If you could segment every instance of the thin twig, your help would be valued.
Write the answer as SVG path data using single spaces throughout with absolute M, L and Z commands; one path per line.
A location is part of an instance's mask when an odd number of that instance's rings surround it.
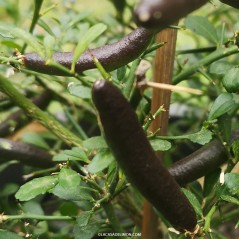
M 202 95 L 204 93 L 200 90 L 194 89 L 186 87 L 176 86 L 168 84 L 161 83 L 155 82 L 144 82 L 146 81 L 138 83 L 139 86 L 146 86 L 158 89 L 168 90 L 176 92 L 182 92 L 194 94 L 198 95 Z

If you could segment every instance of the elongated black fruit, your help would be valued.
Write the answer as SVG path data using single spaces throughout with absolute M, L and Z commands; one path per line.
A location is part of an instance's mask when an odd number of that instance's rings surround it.
M 159 29 L 159 30 L 177 22 L 180 18 L 184 17 L 191 12 L 199 8 L 209 0 L 141 0 L 137 7 L 135 9 L 135 19 L 138 24 L 146 28 L 155 29 Z
M 75 72 L 80 73 L 86 70 L 96 68 L 96 67 L 92 59 L 92 54 L 100 61 L 103 66 L 107 71 L 111 71 L 121 67 L 127 64 L 137 58 L 146 49 L 150 42 L 153 35 L 152 31 L 142 28 L 138 28 L 132 32 L 119 41 L 115 43 L 107 45 L 84 52 L 80 57 L 76 64 Z M 55 67 L 51 66 L 45 64 L 45 60 L 40 58 L 36 53 L 26 53 L 23 59 L 25 67 L 31 70 L 47 74 L 54 75 L 67 75 L 67 73 Z M 74 53 L 70 52 L 58 52 L 53 54 L 53 59 L 65 67 L 70 69 Z
M 224 163 L 226 163 L 229 158 L 228 154 L 227 154 L 225 146 L 218 140 L 214 140 L 206 145 L 202 147 L 188 156 L 182 159 L 175 163 L 169 168 L 169 172 L 180 185 L 184 185 L 191 182 L 196 180 L 199 178 L 204 176 L 215 169 L 219 167 Z M 239 139 L 239 129 L 233 131 L 231 137 L 230 144 L 231 146 L 234 141 Z
M 5 137 L 19 129 L 28 123 L 28 118 L 25 114 L 23 110 L 19 110 L 13 113 L 2 122 L 0 124 L 0 137 Z M 50 91 L 46 91 L 44 92 L 38 96 L 37 96 L 31 101 L 36 105 L 40 107 L 38 108 L 44 109 L 46 108 L 50 101 L 52 97 L 52 93 Z
M 150 145 L 142 128 L 139 123 L 136 115 L 129 103 L 118 89 L 112 84 L 103 80 L 95 81 L 92 92 L 94 104 L 99 112 L 100 117 L 104 130 L 106 139 L 109 146 L 120 165 L 123 169 L 130 182 L 151 202 L 153 206 L 161 212 L 175 228 L 183 232 L 186 230 L 193 232 L 197 224 L 195 212 L 176 182 L 159 160 Z
M 221 2 L 235 8 L 239 9 L 239 1 L 237 0 L 220 0 Z
M 12 160 L 16 160 L 23 163 L 24 164 L 36 167 L 44 168 L 48 168 L 49 167 L 54 166 L 54 164 L 51 159 L 52 159 L 52 155 L 48 153 L 48 152 L 44 150 L 29 144 L 14 141 L 5 139 L 0 139 L 0 160 L 3 161 Z
M 227 161 L 228 159 L 225 148 L 219 140 L 215 140 L 210 143 L 202 147 L 198 150 L 186 157 L 173 164 L 169 169 L 169 172 L 180 185 L 184 185 L 197 179 L 205 175 L 214 169 L 215 169 Z

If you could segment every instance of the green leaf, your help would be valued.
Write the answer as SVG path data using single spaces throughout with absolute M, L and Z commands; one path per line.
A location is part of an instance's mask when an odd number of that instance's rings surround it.
M 114 158 L 112 154 L 107 149 L 96 154 L 91 162 L 87 167 L 89 171 L 89 172 L 93 174 L 101 171 L 108 167 L 114 160 Z
M 20 49 L 22 47 L 20 45 L 15 42 L 14 42 L 11 40 L 4 40 L 0 42 L 2 43 L 1 44 L 2 46 L 6 46 L 10 48 L 16 49 Z
M 198 16 L 188 16 L 185 20 L 185 26 L 191 30 L 192 31 L 201 36 L 202 36 L 208 40 L 208 41 L 213 42 L 217 44 L 218 42 L 217 32 L 213 25 L 210 23 L 206 17 Z
M 222 169 L 218 168 L 214 170 L 205 176 L 204 182 L 204 186 L 203 193 L 204 197 L 206 197 L 211 193 L 213 188 L 216 184 L 220 176 L 221 170 Z
M 63 188 L 76 187 L 80 185 L 80 183 L 81 179 L 79 174 L 75 171 L 71 169 L 63 167 L 60 171 L 59 175 L 58 176 L 59 181 L 59 185 L 63 187 Z
M 12 161 L 8 161 L 0 164 L 0 173 L 10 166 L 14 164 L 18 164 L 19 162 L 15 160 L 10 160 Z M 0 148 L 2 148 L 2 144 L 0 142 Z M 11 150 L 10 148 L 9 151 Z
M 221 200 L 234 204 L 239 205 L 239 199 L 238 198 L 227 195 L 222 195 L 220 196 Z
M 188 135 L 188 139 L 193 142 L 196 143 L 201 144 L 199 145 L 204 145 L 209 142 L 211 141 L 212 137 L 212 132 L 209 130 L 203 127 L 202 128 L 199 132 L 198 132 L 194 134 Z
M 234 157 L 237 162 L 239 161 L 239 140 L 235 140 L 232 144 L 231 146 L 233 154 L 234 154 Z
M 232 129 L 232 117 L 231 117 L 230 113 L 234 111 L 234 107 L 229 113 L 229 114 L 225 114 L 221 116 L 216 120 L 217 122 L 217 124 L 220 129 L 221 134 L 222 136 L 221 140 L 228 143 L 230 145 Z
M 79 208 L 78 207 L 75 203 L 70 201 L 65 201 L 67 202 L 63 202 L 61 205 L 59 210 L 60 210 L 61 215 L 65 216 L 69 216 L 74 217 L 78 215 Z
M 165 140 L 158 139 L 154 139 L 150 141 L 150 143 L 154 151 L 166 151 L 170 149 L 172 145 L 171 144 L 169 141 Z
M 233 98 L 232 94 L 228 93 L 221 93 L 216 99 L 211 108 L 208 116 L 208 120 L 213 120 L 219 117 L 228 112 L 235 107 L 235 102 Z
M 75 201 L 80 201 L 84 200 L 91 201 L 93 200 L 93 197 L 91 195 L 91 190 L 90 188 L 82 187 L 83 186 L 74 187 L 64 188 L 58 184 L 51 192 L 58 197 L 66 200 Z
M 75 69 L 75 64 L 78 60 L 81 55 L 89 46 L 89 44 L 102 34 L 107 28 L 107 27 L 105 24 L 99 23 L 90 28 L 81 38 L 80 36 L 80 40 L 78 43 L 74 52 L 72 63 L 72 69 L 73 73 Z
M 198 132 L 191 134 L 186 135 L 172 136 L 163 136 L 157 137 L 164 140 L 178 140 L 187 139 L 195 143 L 197 143 L 203 145 L 209 142 L 212 138 L 212 132 L 204 127 L 202 127 L 202 129 Z
M 53 157 L 53 161 L 82 161 L 88 163 L 89 161 L 86 154 L 82 149 L 75 147 L 70 150 L 65 150 L 61 153 L 56 155 Z
M 200 203 L 199 202 L 195 195 L 193 193 L 186 189 L 182 188 L 183 191 L 186 196 L 189 200 L 193 207 L 197 215 L 201 218 L 203 217 L 203 215 Z
M 100 136 L 95 136 L 97 137 L 92 137 L 84 141 L 83 142 L 83 146 L 89 150 L 101 149 L 105 149 L 108 148 L 108 147 L 105 141 L 104 137 Z
M 76 27 L 80 22 L 86 18 L 91 16 L 91 11 L 83 10 L 85 11 L 79 12 L 77 14 L 77 16 L 76 14 L 70 23 L 69 21 L 69 26 L 68 24 L 66 28 L 68 29 L 72 29 Z
M 33 234 L 37 236 L 38 238 L 42 237 L 39 235 L 41 235 L 48 232 L 49 230 L 48 225 L 46 221 L 41 221 L 37 223 L 34 229 Z
M 224 186 L 227 188 L 231 195 L 229 196 L 235 196 L 235 195 L 239 196 L 239 174 L 233 173 L 227 173 L 226 175 L 225 173 L 224 180 Z
M 92 217 L 87 221 L 86 219 L 85 222 L 86 225 L 85 225 L 81 222 L 83 221 L 81 217 L 79 217 L 76 222 L 76 224 L 74 228 L 74 233 L 75 239 L 92 239 L 96 233 L 97 233 L 100 228 L 102 224 L 102 222 L 100 222 Z M 85 218 L 85 215 L 84 216 Z
M 92 215 L 92 211 L 83 211 L 85 212 L 81 212 L 81 213 L 77 218 L 77 222 L 78 226 L 82 227 L 87 226 L 87 223 L 88 225 L 90 219 Z
M 234 66 L 228 71 L 224 73 L 226 73 L 222 80 L 222 83 L 226 90 L 231 93 L 235 93 L 239 91 L 239 68 L 238 66 Z
M 0 193 L 0 197 L 2 198 L 4 197 L 8 197 L 12 194 L 15 194 L 18 190 L 19 189 L 19 185 L 18 185 L 14 183 L 8 183 L 1 189 Z
M 14 233 L 6 230 L 0 229 L 0 239 L 23 239 L 23 237 L 21 237 Z
M 48 145 L 41 135 L 37 134 L 39 133 L 31 132 L 27 132 L 23 134 L 22 139 L 23 142 L 27 143 L 40 147 L 44 149 L 50 149 Z
M 55 42 L 55 38 L 50 35 L 47 35 L 44 39 L 44 45 L 46 53 L 46 56 L 49 60 L 51 58 L 54 50 Z
M 1 29 L 0 27 L 0 36 L 4 38 L 14 39 L 14 36 L 9 32 L 9 28 L 8 30 L 4 29 Z
M 127 70 L 126 66 L 123 66 L 117 69 L 117 77 L 118 81 L 124 81 L 124 80 L 126 73 L 126 68 Z
M 40 44 L 36 38 L 27 31 L 22 30 L 24 29 L 16 28 L 12 27 L 0 26 L 0 32 L 4 31 L 8 33 L 9 35 L 14 36 L 14 37 L 22 40 L 34 50 L 37 54 L 43 58 L 45 57 L 45 53 L 44 49 L 41 44 Z
M 58 182 L 58 176 L 44 176 L 46 177 L 42 177 L 34 179 L 20 187 L 20 188 L 16 194 L 15 197 L 21 201 L 27 201 L 32 199 L 39 195 L 44 194 L 50 190 L 51 189 L 55 187 Z
M 80 85 L 82 84 L 72 82 L 68 84 L 68 90 L 70 94 L 81 98 L 84 99 L 90 99 L 91 97 L 91 89 L 88 87 Z
M 35 200 L 31 200 L 31 201 L 26 202 L 22 204 L 22 208 L 24 213 L 26 214 L 37 215 L 44 215 L 44 212 L 42 208 L 41 207 L 40 202 L 39 202 Z
M 40 26 L 48 33 L 53 37 L 55 37 L 55 35 L 53 31 L 51 29 L 47 24 L 48 23 L 44 22 L 41 18 L 37 20 L 39 21 L 37 22 L 39 26 Z
M 218 75 L 226 75 L 224 74 L 232 68 L 232 64 L 228 63 L 230 62 L 224 61 L 215 61 L 217 62 L 213 62 L 210 66 L 210 70 L 209 68 L 210 73 Z

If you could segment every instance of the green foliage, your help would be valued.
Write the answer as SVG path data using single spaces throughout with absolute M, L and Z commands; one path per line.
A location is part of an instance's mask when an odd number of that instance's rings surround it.
M 212 137 L 212 132 L 204 127 L 202 127 L 201 130 L 195 133 L 190 134 L 186 135 L 172 136 L 166 136 L 158 137 L 163 139 L 174 140 L 185 139 L 189 140 L 194 143 L 201 144 L 199 145 L 204 145 L 209 142 L 211 141 Z
M 223 93 L 219 95 L 212 106 L 209 113 L 208 118 L 209 120 L 213 120 L 227 113 L 235 107 L 235 102 L 233 98 L 233 95 L 229 93 Z
M 42 177 L 34 179 L 20 187 L 20 188 L 16 194 L 15 196 L 18 200 L 23 201 L 27 201 L 32 199 L 39 195 L 42 195 L 49 191 L 51 189 L 55 187 L 58 182 L 58 177 L 56 176 L 44 176 L 46 177 Z
M 89 150 L 102 149 L 104 149 L 108 148 L 108 147 L 103 137 L 101 136 L 94 136 L 96 137 L 92 137 L 88 139 L 83 142 L 83 146 Z
M 200 203 L 199 202 L 195 195 L 193 193 L 186 189 L 183 189 L 184 194 L 186 195 L 190 202 L 193 206 L 196 213 L 199 218 L 202 218 L 203 216 L 203 214 Z
M 210 173 L 205 176 L 204 183 L 204 188 L 203 193 L 206 198 L 211 193 L 219 178 L 220 177 L 221 169 L 217 168 L 219 169 L 216 169 Z
M 71 186 L 67 188 L 63 187 L 59 185 L 56 185 L 51 192 L 58 197 L 62 199 L 73 201 L 92 201 L 93 199 L 90 193 L 91 193 L 89 188 L 84 187 L 80 186 L 74 187 Z
M 80 183 L 81 179 L 79 174 L 73 170 L 68 168 L 63 167 L 60 171 L 59 176 L 58 174 L 59 185 L 64 188 L 75 187 L 77 187 Z
M 44 139 L 41 135 L 33 132 L 26 132 L 28 133 L 24 133 L 24 135 L 22 137 L 22 141 L 26 143 L 32 144 L 45 149 L 49 149 L 49 147 L 45 140 Z
M 154 139 L 150 141 L 150 143 L 152 147 L 154 150 L 155 151 L 166 151 L 170 149 L 171 147 L 171 143 L 169 141 L 157 139 Z
M 88 171 L 93 174 L 96 173 L 100 172 L 106 168 L 113 162 L 114 162 L 114 158 L 112 154 L 107 150 L 102 150 L 104 151 L 101 151 L 95 155 L 90 163 L 87 168 L 88 168 Z
M 80 85 L 82 84 L 73 83 L 73 82 L 68 85 L 68 89 L 70 93 L 71 94 L 80 98 L 85 99 L 90 99 L 91 97 L 91 89 L 87 87 Z
M 53 157 L 53 161 L 77 161 L 88 162 L 88 158 L 86 154 L 82 149 L 75 147 L 70 150 L 65 150 L 59 154 L 58 154 Z
M 31 46 L 31 48 L 43 58 L 45 57 L 45 51 L 43 47 L 33 35 L 22 29 L 14 27 L 8 27 L 1 25 L 0 26 L 0 30 L 2 33 L 1 35 L 8 38 L 12 38 L 12 37 L 23 40 L 24 42 L 30 46 Z
M 238 162 L 239 160 L 239 140 L 235 140 L 232 144 L 232 148 L 231 146 L 236 162 Z
M 75 69 L 75 65 L 82 53 L 88 48 L 89 44 L 104 32 L 107 28 L 107 26 L 101 23 L 99 23 L 93 26 L 87 31 L 86 31 L 84 35 L 80 37 L 80 40 L 77 45 L 75 49 L 72 64 L 72 71 L 73 73 Z
M 224 181 L 220 188 L 219 186 L 218 192 L 218 196 L 220 199 L 220 200 L 234 204 L 239 205 L 239 175 L 234 173 L 228 173 L 224 175 Z
M 217 34 L 216 30 L 213 25 L 209 22 L 207 18 L 200 16 L 190 16 L 186 18 L 185 22 L 185 26 L 197 34 L 202 36 L 208 40 L 209 41 L 217 44 L 218 42 Z
M 223 85 L 227 91 L 231 93 L 235 93 L 238 92 L 239 88 L 239 78 L 238 76 L 239 70 L 238 66 L 234 66 L 229 70 L 227 71 L 222 80 Z
M 223 186 L 224 189 L 225 187 L 225 190 L 228 190 L 231 196 L 234 196 L 238 197 L 239 195 L 239 175 L 235 173 L 229 173 L 225 174 L 225 176 L 224 181 L 225 179 Z
M 210 73 L 212 74 L 221 75 L 225 75 L 225 73 L 229 71 L 232 67 L 232 64 L 226 61 L 217 61 L 213 63 L 210 66 Z
M 0 229 L 0 239 L 4 239 L 8 238 L 9 239 L 22 239 L 24 238 L 17 235 L 18 234 L 9 231 Z
M 122 68 L 117 69 L 117 80 L 120 81 L 124 81 L 126 73 L 126 67 L 124 66 L 120 67 Z
M 100 228 L 102 223 L 97 220 L 91 216 L 91 212 L 85 212 L 77 218 L 76 224 L 74 228 L 74 234 L 76 239 L 91 239 L 97 233 Z

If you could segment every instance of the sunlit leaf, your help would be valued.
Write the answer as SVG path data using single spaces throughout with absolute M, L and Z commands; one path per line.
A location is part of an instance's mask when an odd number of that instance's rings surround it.
M 154 139 L 150 141 L 150 143 L 152 147 L 154 150 L 155 151 L 166 151 L 170 149 L 172 145 L 171 144 L 169 141 L 165 140 L 158 139 Z
M 218 43 L 218 39 L 216 30 L 212 24 L 210 23 L 206 17 L 198 16 L 188 16 L 185 20 L 185 26 L 188 28 L 192 31 L 201 36 L 202 36 L 211 42 Z
M 102 34 L 107 28 L 107 27 L 105 24 L 99 23 L 90 28 L 83 36 L 81 36 L 79 41 L 75 49 L 72 62 L 72 69 L 74 69 L 75 65 L 75 64 L 78 60 L 81 55 L 89 46 L 89 44 Z

